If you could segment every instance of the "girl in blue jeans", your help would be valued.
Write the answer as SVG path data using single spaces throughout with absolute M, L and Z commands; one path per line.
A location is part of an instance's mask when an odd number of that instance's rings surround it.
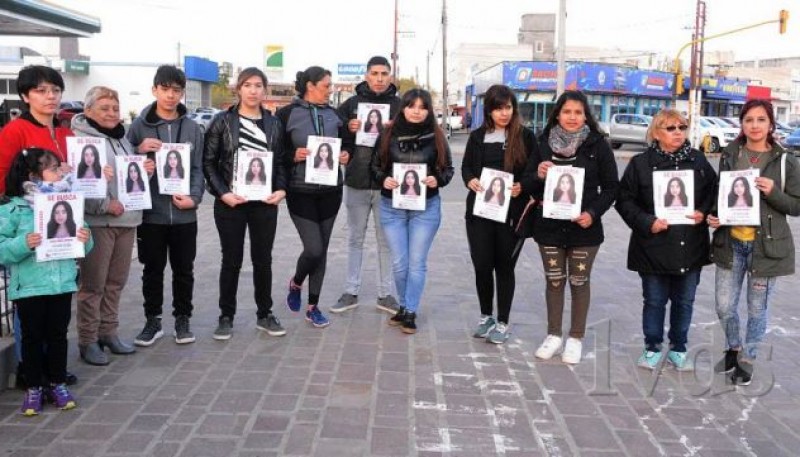
M 375 180 L 382 184 L 380 211 L 381 224 L 392 255 L 393 272 L 401 310 L 387 322 L 392 326 L 400 326 L 404 333 L 412 334 L 416 332 L 416 316 L 426 280 L 428 254 L 441 220 L 441 205 L 438 189 L 448 184 L 454 173 L 451 155 L 444 133 L 436 123 L 430 93 L 421 89 L 413 89 L 406 92 L 401 101 L 401 109 L 395 117 L 393 123 L 383 131 L 376 143 L 376 149 L 371 166 Z M 425 209 L 420 211 L 393 208 L 392 191 L 401 185 L 393 176 L 392 172 L 394 163 L 424 164 L 427 170 L 426 178 L 421 181 L 427 187 Z
M 753 99 L 744 105 L 740 114 L 742 134 L 721 153 L 719 172 L 757 168 L 761 175 L 754 180 L 760 199 L 760 227 L 748 226 L 720 226 L 720 220 L 714 214 L 708 217 L 709 226 L 717 229 L 714 233 L 711 255 L 716 267 L 716 310 L 726 337 L 726 348 L 723 358 L 714 366 L 717 373 L 730 373 L 730 381 L 737 385 L 747 385 L 751 382 L 758 346 L 766 332 L 769 303 L 776 287 L 777 277 L 794 274 L 795 264 L 795 248 L 787 216 L 800 216 L 800 165 L 795 158 L 774 141 L 772 134 L 776 130 L 772 104 L 766 100 Z M 747 321 L 744 345 L 741 338 L 738 305 L 743 283 L 746 279 Z

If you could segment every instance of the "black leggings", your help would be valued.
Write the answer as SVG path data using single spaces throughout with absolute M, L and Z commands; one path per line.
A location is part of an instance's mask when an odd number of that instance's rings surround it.
M 22 367 L 28 387 L 42 387 L 44 382 L 43 375 L 47 377 L 51 383 L 58 384 L 65 382 L 67 361 L 67 332 L 71 316 L 71 293 L 39 296 L 20 299 L 16 300 L 16 309 L 19 314 L 22 331 L 22 357 L 24 361 Z
M 477 217 L 467 217 L 466 226 L 471 258 L 475 271 L 476 286 L 482 315 L 493 316 L 493 305 L 494 285 L 497 284 L 497 320 L 507 325 L 515 290 L 515 267 L 519 254 L 513 255 L 517 239 L 509 225 Z
M 289 193 L 287 197 L 287 205 L 292 220 L 297 230 L 303 244 L 303 251 L 298 259 L 295 273 L 293 279 L 294 283 L 300 285 L 309 277 L 309 294 L 308 303 L 312 305 L 318 305 L 326 268 L 328 246 L 337 214 L 342 201 L 342 195 L 340 191 L 320 194 Z

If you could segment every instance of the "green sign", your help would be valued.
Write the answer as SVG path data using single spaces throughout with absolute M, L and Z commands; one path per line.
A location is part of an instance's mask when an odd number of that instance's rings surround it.
M 80 61 L 66 60 L 65 63 L 64 69 L 66 73 L 72 73 L 89 74 L 89 62 L 85 61 Z

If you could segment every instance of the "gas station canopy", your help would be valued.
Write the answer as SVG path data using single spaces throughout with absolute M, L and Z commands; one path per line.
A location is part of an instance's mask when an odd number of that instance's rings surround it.
M 95 33 L 99 33 L 101 29 L 101 23 L 99 19 L 65 8 L 40 1 L 22 0 L 0 0 L 0 35 L 37 36 L 74 37 L 88 37 Z

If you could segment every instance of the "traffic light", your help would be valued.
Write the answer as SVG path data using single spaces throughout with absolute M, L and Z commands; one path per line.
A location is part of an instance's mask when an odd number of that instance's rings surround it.
M 789 11 L 787 10 L 781 10 L 779 16 L 779 33 L 783 35 L 786 31 L 788 18 L 789 18 Z
M 676 74 L 675 83 L 675 94 L 677 95 L 681 95 L 684 91 L 684 77 L 681 71 Z

